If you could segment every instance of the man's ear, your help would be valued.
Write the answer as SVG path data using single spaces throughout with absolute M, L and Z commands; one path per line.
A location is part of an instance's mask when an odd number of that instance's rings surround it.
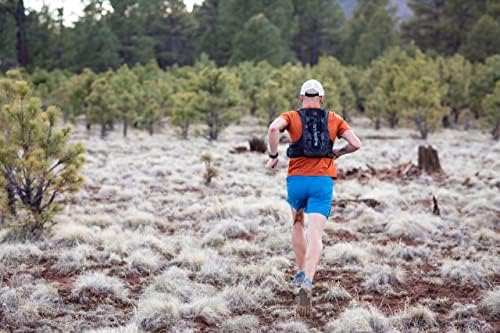
M 300 95 L 299 97 L 299 101 L 302 103 L 304 99 L 304 96 Z
M 323 103 L 323 98 L 325 97 L 321 96 L 319 98 L 320 105 L 321 104 Z

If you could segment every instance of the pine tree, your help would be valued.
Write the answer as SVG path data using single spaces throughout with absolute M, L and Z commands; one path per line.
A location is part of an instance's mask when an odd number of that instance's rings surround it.
M 500 138 L 500 81 L 497 81 L 493 92 L 487 95 L 483 101 L 482 106 L 484 114 L 483 123 L 491 129 L 491 133 L 494 139 L 498 141 Z
M 77 21 L 74 28 L 68 32 L 69 46 L 69 51 L 65 55 L 65 60 L 71 64 L 69 68 L 75 71 L 79 71 L 84 68 L 89 68 L 96 72 L 101 72 L 119 67 L 120 61 L 119 51 L 120 47 L 119 40 L 111 29 L 102 2 L 93 0 L 84 8 L 84 17 Z
M 195 33 L 195 38 L 196 52 L 198 55 L 205 53 L 209 58 L 213 60 L 219 65 L 223 65 L 227 60 L 227 56 L 230 52 L 231 43 L 226 40 L 222 37 L 221 26 L 221 17 L 220 8 L 221 4 L 225 0 L 206 0 L 202 2 L 201 6 L 195 6 L 193 9 L 193 15 L 197 23 Z
M 102 139 L 106 136 L 108 131 L 112 128 L 119 115 L 117 108 L 117 100 L 119 97 L 117 96 L 111 83 L 112 74 L 110 71 L 99 76 L 91 85 L 91 90 L 89 95 L 85 99 L 86 104 L 87 102 L 86 120 L 88 124 L 99 124 L 101 128 L 100 134 Z
M 63 118 L 66 123 L 67 120 L 74 122 L 79 116 L 87 114 L 88 106 L 86 99 L 91 92 L 92 84 L 96 78 L 96 75 L 89 69 L 84 69 L 81 74 L 72 76 L 61 85 L 54 93 L 55 97 L 57 100 L 56 105 L 60 106 L 63 110 Z M 91 123 L 87 121 L 87 128 L 90 129 Z
M 433 60 L 424 56 L 420 51 L 414 60 L 404 66 L 394 81 L 397 88 L 397 96 L 403 108 L 403 115 L 408 120 L 414 122 L 420 134 L 422 139 L 426 139 L 429 133 L 438 128 L 442 117 L 442 109 L 440 104 L 441 96 L 441 91 L 437 74 L 437 67 Z
M 55 201 L 63 194 L 77 192 L 82 184 L 84 179 L 78 174 L 84 162 L 83 155 L 84 149 L 82 144 L 68 145 L 71 135 L 70 128 L 56 129 L 59 111 L 54 107 L 49 107 L 44 113 L 39 99 L 32 97 L 27 82 L 4 79 L 0 83 L 2 107 L 0 111 L 0 168 L 1 178 L 5 186 L 0 189 L 4 205 L 0 210 L 3 220 L 7 219 L 12 229 L 23 236 L 38 235 L 53 224 L 54 215 L 59 211 L 61 206 Z
M 194 92 L 186 91 L 175 93 L 172 98 L 170 122 L 173 125 L 179 127 L 180 131 L 181 138 L 185 140 L 188 138 L 189 130 L 191 125 L 199 120 L 199 113 L 194 103 L 196 95 Z
M 113 91 L 117 96 L 115 100 L 118 116 L 123 123 L 123 136 L 126 137 L 128 132 L 129 125 L 136 122 L 138 117 L 137 110 L 139 105 L 140 93 L 140 89 L 138 79 L 134 73 L 129 69 L 127 65 L 124 65 L 112 76 L 111 83 Z
M 482 102 L 485 96 L 492 93 L 495 87 L 496 82 L 500 81 L 500 55 L 494 55 L 494 56 L 487 58 L 484 64 L 479 63 L 474 65 L 473 73 L 470 88 L 470 104 L 473 112 L 477 119 L 481 114 Z
M 488 15 L 483 15 L 472 28 L 472 29 L 467 35 L 466 41 L 461 50 L 466 57 L 472 61 L 483 61 L 489 56 L 500 53 L 500 22 Z
M 245 24 L 242 31 L 236 35 L 233 44 L 233 49 L 230 63 L 235 64 L 244 61 L 250 61 L 257 62 L 265 60 L 274 66 L 280 65 L 290 58 L 289 50 L 286 43 L 282 38 L 279 29 L 268 20 L 264 14 L 259 14 L 249 19 Z
M 297 32 L 293 38 L 293 48 L 298 59 L 304 64 L 316 65 L 321 55 L 330 55 L 338 57 L 342 54 L 342 44 L 344 40 L 345 17 L 341 8 L 337 2 L 326 0 L 310 0 L 306 1 L 295 1 L 295 8 L 298 24 Z
M 240 88 L 243 98 L 245 98 L 245 104 L 249 104 L 249 110 L 251 115 L 255 115 L 258 108 L 257 94 L 262 90 L 265 83 L 273 70 L 270 64 L 266 61 L 262 61 L 255 65 L 250 62 L 242 62 L 235 69 L 237 75 L 239 76 Z
M 469 106 L 470 94 L 469 92 L 472 74 L 472 66 L 465 58 L 460 55 L 456 55 L 450 58 L 445 58 L 439 57 L 437 60 L 437 64 L 440 76 L 440 84 L 442 88 L 442 106 L 450 109 L 453 123 L 455 126 L 458 122 L 458 119 L 461 111 Z
M 386 97 L 382 88 L 380 87 L 376 87 L 371 94 L 367 98 L 366 110 L 366 114 L 373 122 L 375 126 L 375 129 L 379 130 L 381 127 L 382 118 L 386 112 Z
M 196 97 L 194 102 L 203 122 L 208 126 L 208 138 L 211 140 L 217 140 L 220 132 L 233 121 L 238 119 L 241 115 L 235 109 L 240 99 L 238 87 L 239 83 L 236 76 L 224 68 L 216 68 L 212 66 L 208 66 L 199 71 L 198 81 L 196 85 Z
M 285 111 L 289 103 L 283 90 L 282 81 L 286 80 L 286 74 L 275 68 L 270 74 L 270 77 L 266 80 L 256 96 L 258 108 L 257 114 L 262 121 L 267 126 L 281 113 Z
M 361 65 L 368 65 L 371 60 L 381 55 L 388 48 L 395 45 L 398 41 L 395 26 L 396 22 L 394 8 L 389 8 L 388 0 L 361 0 L 358 3 L 352 17 L 347 24 L 347 33 L 342 54 L 342 58 L 345 63 Z
M 409 5 L 414 14 L 408 21 L 403 23 L 402 28 L 403 36 L 406 41 L 412 41 L 420 48 L 425 51 L 431 51 L 443 55 L 452 55 L 463 49 L 464 45 L 473 27 L 481 16 L 487 13 L 487 0 L 468 1 L 458 0 L 411 0 Z
M 350 85 L 346 70 L 338 60 L 332 57 L 322 57 L 317 65 L 312 70 L 313 76 L 318 78 L 323 85 L 325 90 L 325 99 L 330 107 L 337 112 L 342 114 L 343 119 L 349 119 L 349 113 L 355 109 L 355 96 Z
M 119 41 L 119 53 L 122 63 L 132 66 L 138 63 L 145 64 L 150 60 L 155 58 L 154 49 L 154 39 L 146 34 L 146 29 L 148 25 L 148 19 L 143 10 L 144 5 L 142 0 L 111 0 L 110 3 L 113 8 L 113 12 L 109 14 L 109 25 Z
M 353 63 L 356 64 L 365 66 L 369 64 L 372 60 L 377 58 L 382 55 L 384 51 L 398 44 L 398 38 L 395 27 L 396 22 L 394 9 L 389 12 L 384 6 L 378 6 L 370 16 L 364 32 L 360 35 L 358 44 L 354 46 L 354 54 Z
M 143 0 L 140 5 L 146 7 L 147 19 L 147 35 L 154 39 L 154 48 L 156 60 L 161 68 L 165 68 L 174 65 L 192 65 L 194 61 L 194 35 L 195 23 L 192 16 L 187 11 L 183 0 Z

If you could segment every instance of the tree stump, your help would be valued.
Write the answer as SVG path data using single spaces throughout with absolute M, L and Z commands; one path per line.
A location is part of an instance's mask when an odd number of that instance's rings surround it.
M 418 168 L 425 171 L 428 174 L 443 173 L 440 163 L 437 151 L 433 147 L 429 145 L 430 146 L 419 146 L 418 151 Z
M 250 151 L 255 152 L 253 151 L 264 153 L 267 151 L 267 146 L 264 140 L 255 137 L 250 140 L 249 139 Z

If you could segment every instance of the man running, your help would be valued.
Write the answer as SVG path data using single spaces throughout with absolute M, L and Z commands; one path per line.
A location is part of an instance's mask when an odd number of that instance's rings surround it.
M 324 97 L 324 90 L 320 82 L 313 80 L 308 80 L 302 86 L 300 92 L 300 100 L 302 104 L 302 109 L 283 113 L 269 125 L 268 136 L 270 152 L 267 167 L 272 170 L 276 170 L 278 163 L 278 149 L 279 133 L 287 130 L 292 142 L 288 147 L 287 155 L 290 159 L 289 163 L 287 181 L 287 200 L 292 210 L 292 243 L 298 270 L 292 281 L 299 288 L 299 304 L 297 311 L 302 315 L 308 315 L 311 311 L 313 280 L 323 248 L 322 239 L 323 230 L 330 213 L 336 170 L 334 160 L 343 155 L 351 153 L 361 148 L 361 142 L 343 119 L 335 113 L 321 109 Z M 340 149 L 333 149 L 333 143 L 336 138 L 343 138 L 349 143 Z M 304 211 L 307 215 L 308 227 L 304 229 Z

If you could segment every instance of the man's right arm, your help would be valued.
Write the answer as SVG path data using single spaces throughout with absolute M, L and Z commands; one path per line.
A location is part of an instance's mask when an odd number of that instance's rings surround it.
M 283 131 L 288 125 L 288 123 L 286 119 L 282 117 L 278 117 L 277 119 L 273 121 L 269 127 L 268 132 L 268 139 L 269 145 L 270 155 L 275 155 L 278 153 L 279 133 Z M 271 169 L 275 169 L 278 163 L 278 157 L 270 159 L 267 164 L 267 167 Z
M 269 127 L 268 132 L 268 137 L 270 152 L 273 155 L 277 153 L 278 144 L 279 140 L 279 133 L 281 132 L 287 127 L 288 123 L 283 117 L 278 117 L 277 119 L 273 121 Z

